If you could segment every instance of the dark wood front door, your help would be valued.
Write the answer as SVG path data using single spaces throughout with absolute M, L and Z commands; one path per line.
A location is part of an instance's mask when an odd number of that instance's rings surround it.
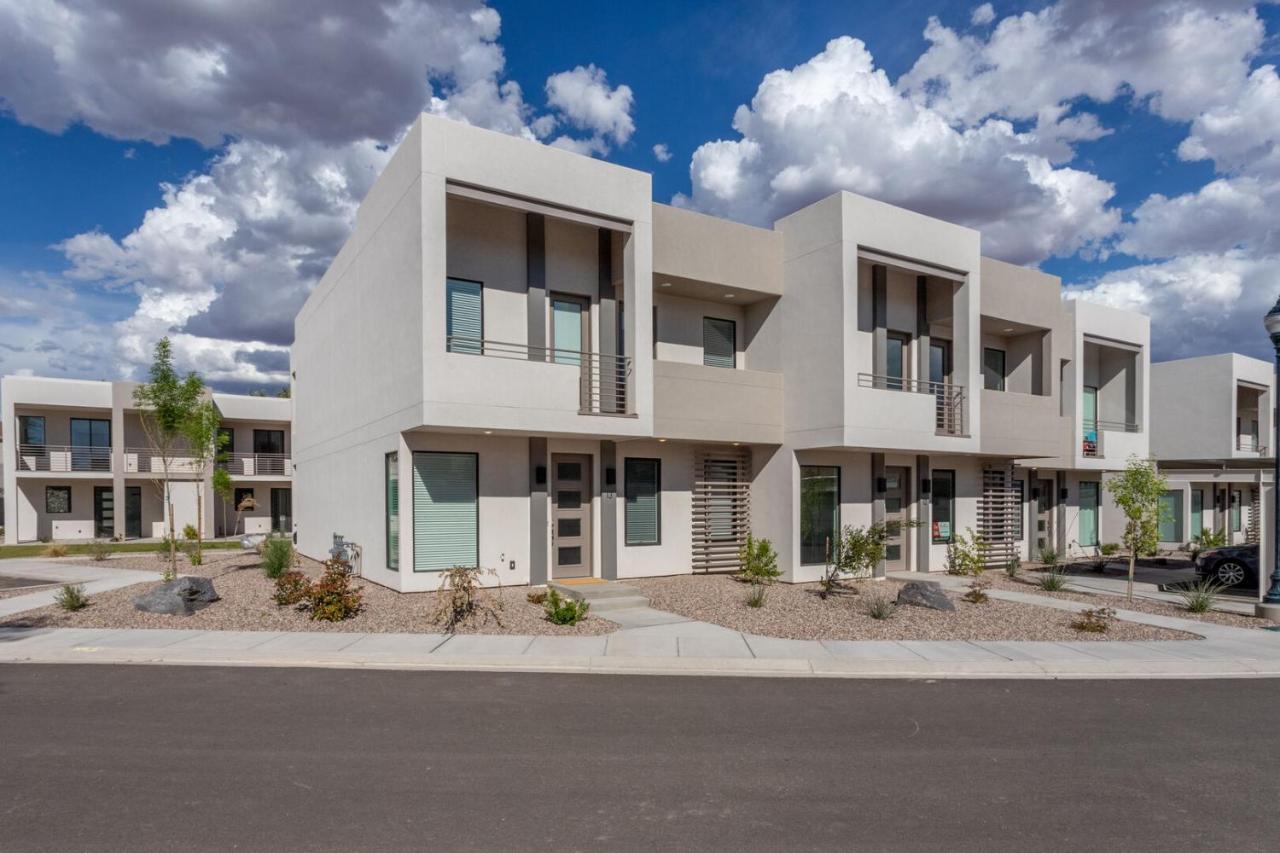
M 555 454 L 552 458 L 553 477 L 552 486 L 552 577 L 556 579 L 586 577 L 592 576 L 592 520 L 591 457 L 586 455 Z

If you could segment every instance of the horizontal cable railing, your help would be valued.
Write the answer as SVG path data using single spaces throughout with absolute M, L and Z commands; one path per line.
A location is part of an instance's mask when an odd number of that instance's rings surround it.
M 217 464 L 233 476 L 292 476 L 292 462 L 289 454 L 277 453 L 228 453 L 219 457 Z
M 146 473 L 161 474 L 164 470 L 164 461 L 160 453 L 151 448 L 126 448 L 124 452 L 124 473 Z M 201 464 L 189 455 L 189 451 L 181 450 L 173 450 L 169 457 L 168 472 L 172 475 L 201 474 Z
M 74 472 L 102 472 L 109 473 L 111 469 L 111 448 L 98 446 L 52 445 L 35 444 L 20 444 L 18 448 L 17 470 L 31 472 L 69 473 Z
M 1140 431 L 1139 424 L 1132 422 L 1097 419 L 1095 420 L 1083 420 L 1082 425 L 1083 435 L 1081 451 L 1084 457 L 1097 458 L 1101 456 L 1099 445 L 1099 433 L 1105 431 L 1135 433 Z
M 539 346 L 450 335 L 445 339 L 448 352 L 577 366 L 580 370 L 580 414 L 628 414 L 628 392 L 632 370 L 632 359 L 627 357 L 560 348 Z
M 1242 435 L 1237 437 L 1237 450 L 1252 452 L 1265 453 L 1266 447 L 1257 436 Z
M 937 434 L 948 435 L 963 435 L 965 426 L 964 421 L 964 389 L 951 383 L 927 381 L 865 373 L 858 373 L 858 387 L 934 395 L 935 401 L 935 426 Z

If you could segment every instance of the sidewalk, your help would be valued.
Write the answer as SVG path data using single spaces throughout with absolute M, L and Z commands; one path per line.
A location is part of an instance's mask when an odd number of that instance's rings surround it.
M 37 579 L 59 584 L 83 584 L 85 591 L 91 595 L 143 582 L 159 580 L 161 575 L 151 572 L 112 568 L 109 560 L 93 565 L 72 564 L 57 560 L 38 558 L 14 558 L 0 562 L 0 574 Z M 60 587 L 54 587 L 24 595 L 20 595 L 0 600 L 0 617 L 5 617 L 54 603 Z

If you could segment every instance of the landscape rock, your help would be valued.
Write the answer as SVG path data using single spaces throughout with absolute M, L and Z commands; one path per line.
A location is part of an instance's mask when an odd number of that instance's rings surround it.
M 134 598 L 133 602 L 136 609 L 144 612 L 174 615 L 188 615 L 219 599 L 210 579 L 201 577 L 183 577 L 160 585 Z
M 899 605 L 908 604 L 940 611 L 954 611 L 955 607 L 951 600 L 945 595 L 940 584 L 932 581 L 912 581 L 903 585 L 899 592 L 896 600 Z

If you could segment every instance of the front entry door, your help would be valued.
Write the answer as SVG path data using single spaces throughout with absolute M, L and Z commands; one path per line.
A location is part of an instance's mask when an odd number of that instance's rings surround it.
M 909 491 L 910 478 L 909 469 L 898 467 L 886 467 L 885 472 L 885 524 L 887 535 L 885 546 L 885 562 L 887 571 L 906 571 L 908 567 L 907 539 L 904 524 L 907 520 L 907 512 L 910 498 Z
M 586 455 L 555 454 L 552 458 L 553 477 L 552 488 L 552 577 L 557 579 L 593 576 L 591 542 L 592 522 L 591 457 Z
M 127 486 L 126 491 L 126 538 L 142 538 L 142 502 L 140 486 Z
M 1055 540 L 1053 526 L 1054 492 L 1054 481 L 1047 479 L 1036 480 L 1036 487 L 1038 494 L 1036 501 L 1036 518 L 1035 522 L 1036 532 L 1035 542 L 1037 550 L 1030 556 L 1034 560 L 1040 560 L 1044 552 L 1055 549 Z
M 114 497 L 113 486 L 94 486 L 94 537 L 108 539 L 114 536 L 115 532 L 114 509 Z

